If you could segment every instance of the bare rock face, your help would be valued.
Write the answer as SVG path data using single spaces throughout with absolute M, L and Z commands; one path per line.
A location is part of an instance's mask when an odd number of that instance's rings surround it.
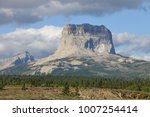
M 100 54 L 115 54 L 115 50 L 112 39 L 112 35 L 110 31 L 104 25 L 98 26 L 96 26 L 88 24 L 77 25 L 71 24 L 69 24 L 65 26 L 62 32 L 62 36 L 61 43 L 59 48 L 56 52 L 56 53 L 54 54 L 63 56 L 76 55 L 81 55 Z
M 15 66 L 30 62 L 34 61 L 35 59 L 34 58 L 29 52 L 25 51 L 25 52 L 18 54 L 6 59 L 0 63 L 0 70 L 3 69 Z
M 13 57 L 16 58 L 14 62 L 12 63 L 16 65 L 17 65 L 29 62 L 34 61 L 34 57 L 27 51 L 26 51 L 23 53 L 19 54 Z

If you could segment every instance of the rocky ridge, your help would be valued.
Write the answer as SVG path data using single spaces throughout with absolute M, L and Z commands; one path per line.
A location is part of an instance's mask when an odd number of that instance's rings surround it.
M 23 64 L 34 61 L 35 60 L 33 56 L 27 51 L 26 51 L 22 53 L 20 53 L 4 60 L 0 63 L 0 67 L 1 65 L 0 70 L 1 70 L 11 67 Z

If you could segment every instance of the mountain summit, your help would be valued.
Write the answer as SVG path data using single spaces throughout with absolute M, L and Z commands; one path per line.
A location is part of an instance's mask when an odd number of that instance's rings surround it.
M 102 75 L 109 76 L 139 76 L 150 76 L 150 62 L 148 62 L 127 57 L 124 57 L 120 55 L 116 54 L 112 39 L 112 35 L 110 31 L 104 25 L 98 26 L 87 24 L 76 25 L 74 24 L 69 24 L 65 26 L 62 32 L 61 42 L 59 47 L 57 51 L 52 55 L 48 57 L 40 59 L 36 61 L 29 62 L 25 62 L 29 60 L 32 58 L 29 53 L 22 54 L 26 56 L 21 57 L 21 55 L 17 56 L 12 59 L 13 66 L 5 67 L 5 69 L 1 69 L 0 73 L 3 74 L 35 75 L 51 74 L 52 75 L 66 75 L 75 76 L 73 75 L 80 76 L 104 76 Z M 20 64 L 20 62 L 24 62 L 26 63 L 24 64 Z M 20 65 L 14 65 L 14 63 L 18 64 Z
M 95 54 L 115 54 L 115 50 L 112 39 L 112 35 L 110 31 L 104 25 L 98 26 L 96 26 L 88 24 L 77 25 L 71 24 L 69 24 L 65 26 L 62 32 L 62 34 L 61 43 L 59 48 L 56 52 L 57 55 L 66 56 L 72 55 Z
M 0 70 L 15 66 L 23 64 L 34 61 L 34 57 L 27 51 L 26 51 L 22 53 L 20 53 L 4 60 L 0 63 Z

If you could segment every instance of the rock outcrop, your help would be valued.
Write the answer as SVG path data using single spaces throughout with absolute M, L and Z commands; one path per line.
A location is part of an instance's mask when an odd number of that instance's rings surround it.
M 25 51 L 25 52 L 18 54 L 6 59 L 0 63 L 0 70 L 11 67 L 19 65 L 26 63 L 31 62 L 35 60 L 34 58 L 29 52 Z
M 95 26 L 88 24 L 77 25 L 71 24 L 69 24 L 65 26 L 62 32 L 62 34 L 61 43 L 59 48 L 56 52 L 56 55 L 65 56 L 75 55 L 96 54 L 115 54 L 115 50 L 112 39 L 112 35 L 110 31 L 103 25 L 99 26 Z

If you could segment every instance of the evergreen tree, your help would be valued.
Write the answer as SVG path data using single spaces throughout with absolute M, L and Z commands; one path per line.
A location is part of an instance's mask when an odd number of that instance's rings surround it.
M 63 89 L 63 94 L 68 95 L 70 92 L 70 87 L 68 83 L 69 82 L 66 82 Z
M 0 90 L 3 90 L 5 86 L 4 81 L 2 79 L 0 82 Z
M 79 89 L 77 85 L 75 88 L 75 95 L 79 95 L 77 96 L 81 95 L 79 93 Z
M 24 83 L 23 82 L 22 89 L 23 90 L 25 91 L 26 89 L 26 84 Z

